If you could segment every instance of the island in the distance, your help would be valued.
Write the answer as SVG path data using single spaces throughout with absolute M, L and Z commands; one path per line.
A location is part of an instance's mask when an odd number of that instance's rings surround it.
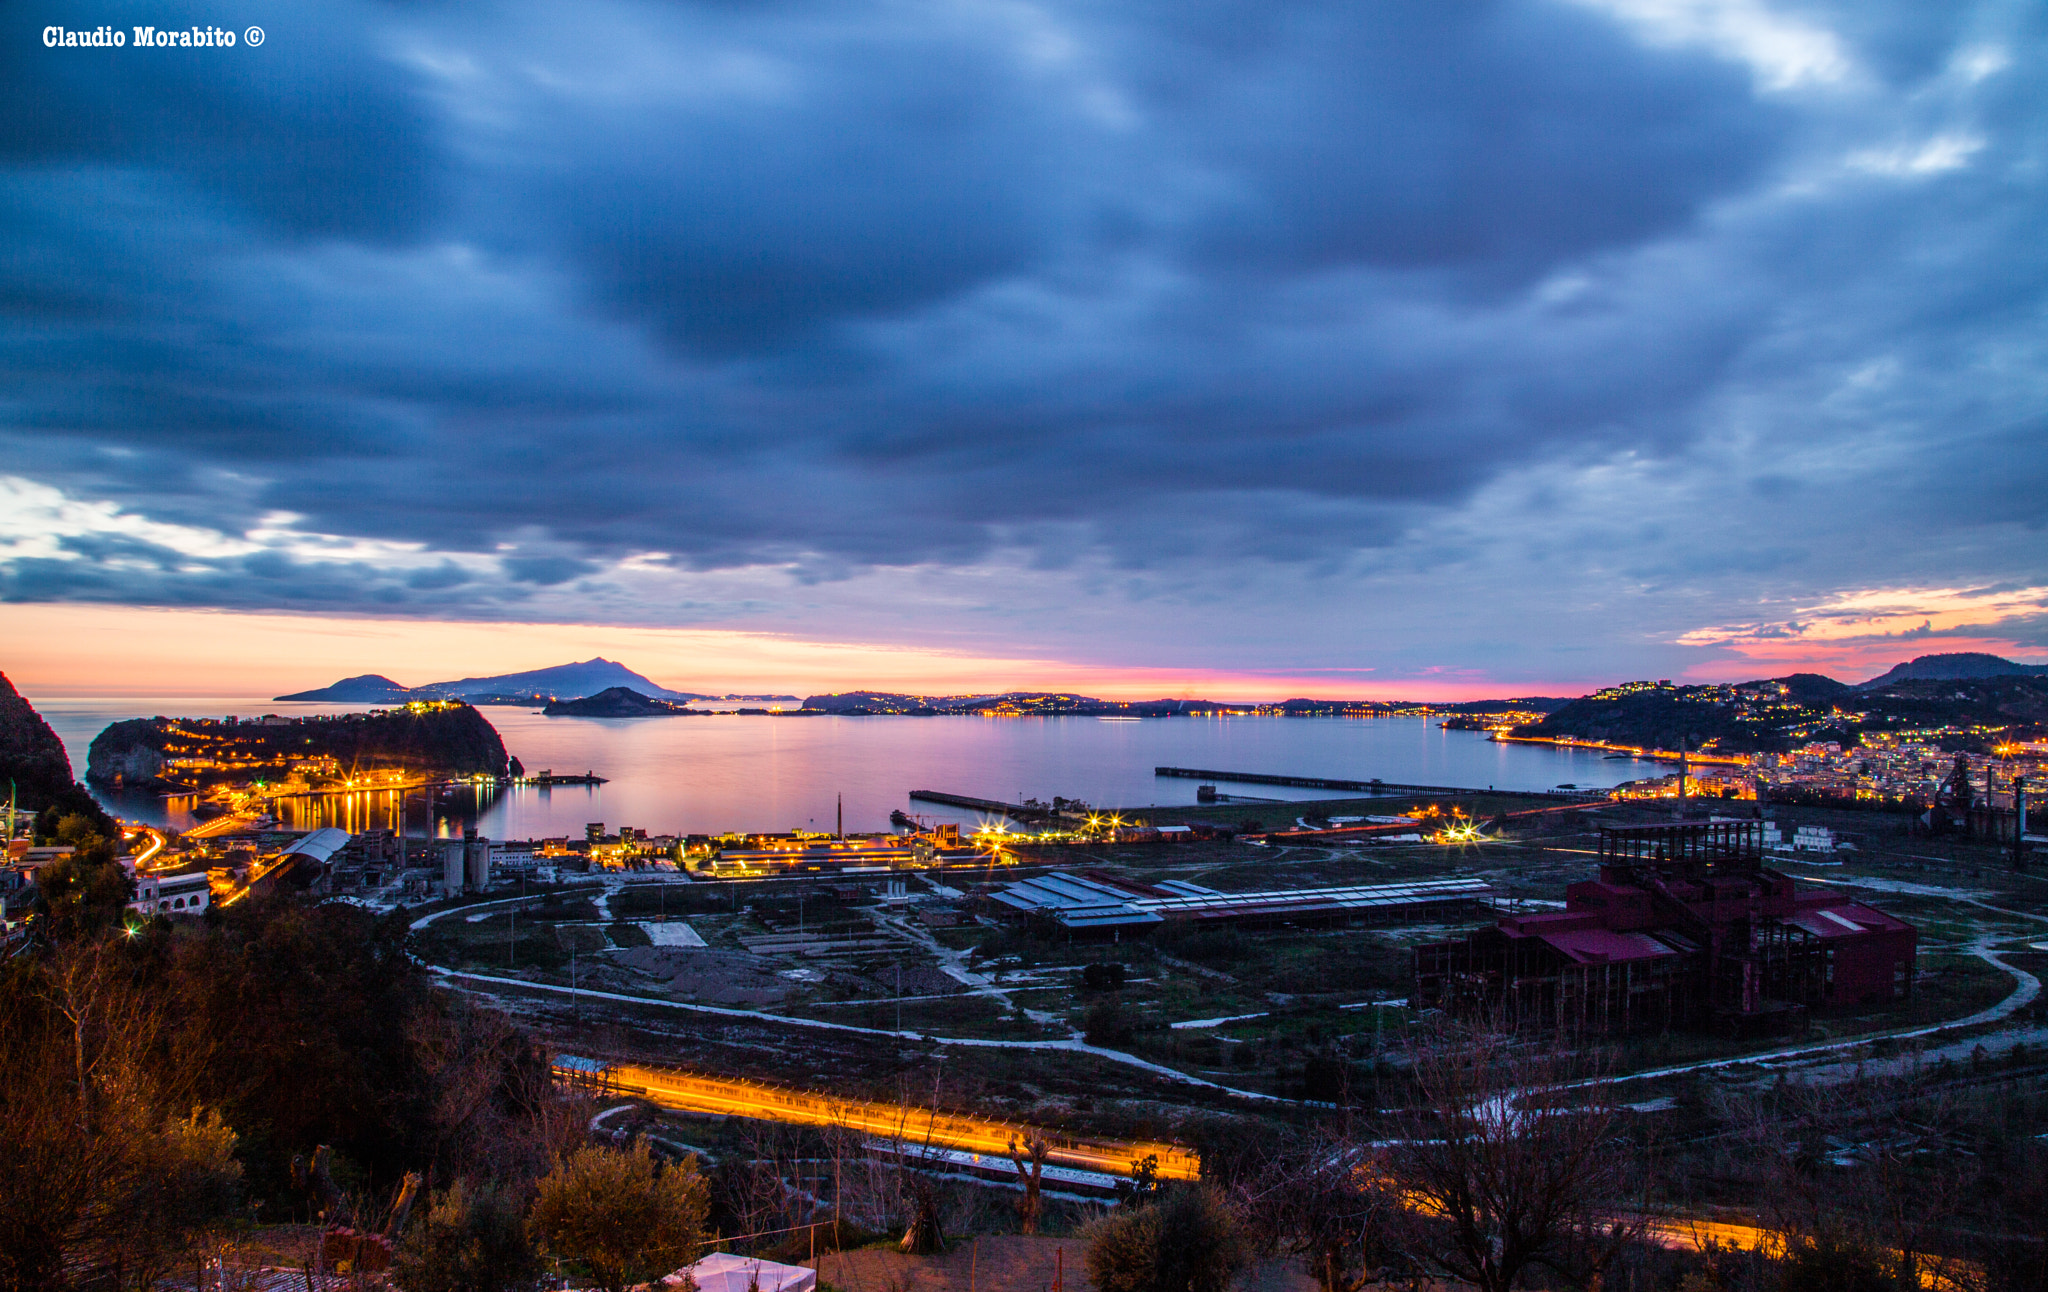
M 803 702 L 803 712 L 853 716 L 1051 716 L 1162 717 L 1234 714 L 1254 714 L 1295 717 L 1350 716 L 1495 715 L 1511 711 L 1526 720 L 1563 706 L 1569 701 L 1542 697 L 1443 703 L 1397 700 L 1327 700 L 1296 698 L 1278 702 L 1234 702 L 1187 698 L 1127 702 L 1069 693 L 1006 692 L 974 695 L 936 696 L 864 690 L 808 696 Z
M 663 716 L 705 716 L 711 711 L 690 709 L 684 704 L 654 698 L 624 686 L 616 686 L 583 698 L 551 701 L 540 711 L 546 716 L 561 716 L 603 718 L 629 718 Z
M 565 698 L 593 696 L 609 688 L 627 687 L 645 696 L 681 702 L 722 697 L 669 690 L 619 663 L 600 658 L 514 673 L 457 679 L 408 688 L 379 673 L 346 678 L 327 687 L 274 697 L 283 702 L 397 703 L 418 700 L 455 699 L 484 704 L 527 705 Z
M 328 687 L 275 697 L 277 701 L 337 702 L 342 703 L 399 704 L 419 697 L 415 691 L 379 674 L 365 674 L 342 679 Z

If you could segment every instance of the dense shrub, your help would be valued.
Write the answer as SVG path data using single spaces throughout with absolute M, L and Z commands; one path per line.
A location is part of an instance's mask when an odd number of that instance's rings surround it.
M 692 1262 L 701 1239 L 709 1205 L 709 1189 L 693 1158 L 662 1167 L 643 1138 L 626 1150 L 587 1146 L 563 1157 L 541 1183 L 528 1220 L 529 1230 L 553 1254 L 582 1263 L 605 1292 L 621 1292 L 627 1285 L 654 1280 Z
M 1121 989 L 1125 984 L 1129 975 L 1126 966 L 1120 963 L 1091 963 L 1084 968 L 1082 976 L 1084 987 L 1095 991 Z
M 1096 1292 L 1224 1292 L 1247 1260 L 1247 1249 L 1239 1221 L 1214 1188 L 1196 1185 L 1171 1188 L 1144 1205 L 1123 1208 L 1088 1229 L 1086 1263 Z
M 394 1266 L 394 1282 L 404 1292 L 522 1292 L 537 1285 L 541 1269 L 526 1231 L 521 1200 L 509 1190 L 495 1185 L 469 1186 L 460 1181 L 435 1196 L 425 1216 L 417 1219 L 405 1237 Z
M 1084 1039 L 1088 1044 L 1107 1047 L 1120 1046 L 1129 1042 L 1134 1032 L 1134 1021 L 1129 1010 L 1114 997 L 1098 1001 L 1088 1009 L 1083 1019 Z

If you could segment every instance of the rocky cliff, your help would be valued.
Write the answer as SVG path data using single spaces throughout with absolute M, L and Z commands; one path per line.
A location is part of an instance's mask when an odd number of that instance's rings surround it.
M 74 779 L 66 749 L 49 725 L 16 690 L 4 674 L 0 673 L 0 807 L 4 807 L 8 781 L 12 780 L 21 807 L 40 811 L 54 807 L 59 815 L 82 814 L 96 821 L 102 833 L 111 833 L 112 823 L 85 787 Z

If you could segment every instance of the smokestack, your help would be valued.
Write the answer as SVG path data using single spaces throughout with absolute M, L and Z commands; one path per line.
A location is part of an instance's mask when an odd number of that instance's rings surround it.
M 1672 814 L 1674 820 L 1684 819 L 1687 808 L 1689 768 L 1688 763 L 1688 751 L 1689 739 L 1682 736 L 1679 742 L 1679 764 L 1677 788 L 1677 804 Z
M 2024 777 L 2016 774 L 2013 780 L 2014 826 L 2013 861 L 2016 869 L 2025 866 L 2025 836 L 2027 832 L 2026 782 Z
M 836 835 L 839 841 L 844 841 L 843 800 L 843 792 L 836 795 L 837 802 L 836 821 Z

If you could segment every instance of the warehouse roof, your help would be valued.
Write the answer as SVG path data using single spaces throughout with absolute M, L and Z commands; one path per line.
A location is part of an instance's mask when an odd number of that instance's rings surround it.
M 991 894 L 992 900 L 1024 912 L 1045 912 L 1068 928 L 1091 928 L 1162 923 L 1161 915 L 1138 909 L 1128 892 L 1062 872 L 1019 880 Z
M 1480 879 L 1450 878 L 1394 884 L 1225 893 L 1210 891 L 1198 893 L 1176 892 L 1174 896 L 1132 898 L 1132 906 L 1166 915 L 1185 915 L 1199 918 L 1262 913 L 1388 909 L 1447 901 L 1474 900 L 1491 894 L 1491 887 Z
M 1148 896 L 1060 871 L 1011 883 L 991 895 L 993 900 L 1018 910 L 1047 912 L 1069 928 L 1158 923 L 1167 918 L 1212 919 L 1382 911 L 1444 902 L 1477 900 L 1491 894 L 1490 886 L 1478 879 L 1456 878 L 1392 884 L 1225 893 L 1181 881 L 1163 881 Z
M 337 852 L 347 845 L 353 836 L 347 831 L 332 827 L 325 827 L 308 833 L 281 850 L 279 856 L 302 856 L 317 862 L 326 862 Z

